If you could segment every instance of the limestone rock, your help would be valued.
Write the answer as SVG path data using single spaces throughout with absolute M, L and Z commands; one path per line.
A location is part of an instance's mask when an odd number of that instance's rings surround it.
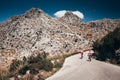
M 34 54 L 35 51 L 44 51 L 48 53 L 49 53 L 50 56 L 61 55 L 68 53 L 70 54 L 75 52 L 79 52 L 81 49 L 86 48 L 91 48 L 92 44 L 97 40 L 102 38 L 108 33 L 113 30 L 117 27 L 120 27 L 120 20 L 105 19 L 105 20 L 94 21 L 84 24 L 79 17 L 70 12 L 68 12 L 62 17 L 58 19 L 55 19 L 50 16 L 40 9 L 32 8 L 23 14 L 9 18 L 6 22 L 0 23 L 0 50 L 14 49 L 15 50 L 17 54 L 17 58 L 20 59 L 25 56 L 27 57 Z

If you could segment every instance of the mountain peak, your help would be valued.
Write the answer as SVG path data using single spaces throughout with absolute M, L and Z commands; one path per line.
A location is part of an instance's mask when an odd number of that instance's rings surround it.
M 29 9 L 26 13 L 44 13 L 41 9 L 37 8 L 33 8 Z
M 71 25 L 75 25 L 74 26 L 78 25 L 82 23 L 81 18 L 80 18 L 76 15 L 71 12 L 72 11 L 67 11 L 64 16 L 60 18 L 60 21 L 67 23 Z
M 76 15 L 71 12 L 72 11 L 67 11 L 63 17 L 73 17 L 71 18 L 76 17 L 77 19 L 81 19 Z
M 74 15 L 71 11 L 67 11 L 65 14 L 65 16 L 70 15 Z
M 47 15 L 46 14 L 46 13 L 40 9 L 38 8 L 32 8 L 27 11 L 26 12 L 24 15 L 29 18 L 36 18 L 42 15 L 44 15 L 49 16 Z

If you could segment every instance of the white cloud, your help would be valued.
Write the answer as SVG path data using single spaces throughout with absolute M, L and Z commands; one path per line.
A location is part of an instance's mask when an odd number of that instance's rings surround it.
M 73 11 L 73 15 L 74 14 L 81 18 L 82 20 L 84 17 L 84 16 L 82 12 L 77 11 Z
M 60 17 L 64 16 L 64 14 L 68 11 L 66 10 L 60 10 L 62 11 L 58 11 L 55 13 L 54 14 L 55 17 Z M 72 13 L 76 15 L 82 19 L 84 18 L 84 16 L 82 12 L 78 11 L 71 11 Z
M 53 14 L 57 17 L 61 17 L 65 15 L 64 14 L 68 11 L 64 10 L 60 10 L 62 11 L 58 11 L 55 13 Z

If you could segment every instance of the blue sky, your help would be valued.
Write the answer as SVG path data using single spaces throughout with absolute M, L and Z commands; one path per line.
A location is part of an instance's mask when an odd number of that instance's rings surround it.
M 83 21 L 86 22 L 93 20 L 96 20 L 106 18 L 120 19 L 120 0 L 0 0 L 0 22 L 2 22 L 6 20 L 10 17 L 21 14 L 25 13 L 25 11 L 26 11 L 33 7 L 42 9 L 45 12 L 51 16 L 54 16 L 54 13 L 61 10 L 70 10 L 75 11 L 77 10 L 83 13 L 84 14 L 84 18 Z

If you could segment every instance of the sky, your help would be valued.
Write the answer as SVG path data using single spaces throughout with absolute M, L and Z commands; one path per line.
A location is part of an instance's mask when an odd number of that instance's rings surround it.
M 55 17 L 55 13 L 59 11 L 69 11 L 69 10 L 74 12 L 77 11 L 84 16 L 82 20 L 84 21 L 82 22 L 87 22 L 89 21 L 101 19 L 105 18 L 120 19 L 120 0 L 0 0 L 0 22 L 3 22 L 9 18 L 13 16 L 25 13 L 25 12 L 31 8 L 39 8 L 41 9 L 48 14 L 53 17 Z

